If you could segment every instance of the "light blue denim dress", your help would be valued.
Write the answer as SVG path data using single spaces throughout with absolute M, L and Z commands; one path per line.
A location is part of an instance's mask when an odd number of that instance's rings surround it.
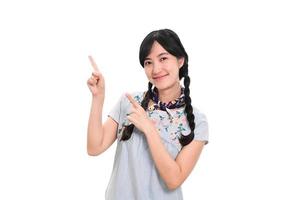
M 169 190 L 160 176 L 151 155 L 146 138 L 143 133 L 136 128 L 135 127 L 130 139 L 126 141 L 120 141 L 124 125 L 128 125 L 129 121 L 126 116 L 130 111 L 131 105 L 124 93 L 108 115 L 110 117 L 118 123 L 117 138 L 117 146 L 115 155 L 113 168 L 109 183 L 106 189 L 105 196 L 105 200 L 182 200 L 183 198 L 181 187 L 179 187 L 174 190 Z M 181 108 L 171 109 L 167 109 L 167 111 L 157 110 L 147 110 L 148 115 L 159 131 L 163 144 L 174 160 L 182 148 L 177 137 L 181 134 L 186 135 L 190 133 L 190 130 L 184 109 L 184 107 Z M 195 121 L 194 140 L 199 140 L 208 143 L 208 125 L 206 116 L 193 106 Z M 136 92 L 131 95 L 141 104 L 143 97 L 143 92 Z

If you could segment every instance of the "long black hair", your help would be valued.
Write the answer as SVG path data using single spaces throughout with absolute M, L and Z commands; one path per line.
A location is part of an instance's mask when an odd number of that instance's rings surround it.
M 144 67 L 144 60 L 149 54 L 151 50 L 153 43 L 156 41 L 169 53 L 178 58 L 184 58 L 184 62 L 183 66 L 179 69 L 179 80 L 184 79 L 184 90 L 185 108 L 185 112 L 187 115 L 187 119 L 191 130 L 190 134 L 186 135 L 180 135 L 179 140 L 182 146 L 188 145 L 192 141 L 194 137 L 194 133 L 195 125 L 194 119 L 193 108 L 191 104 L 190 92 L 189 88 L 190 82 L 190 78 L 188 75 L 188 56 L 177 34 L 173 31 L 169 29 L 159 29 L 161 30 L 152 31 L 145 37 L 140 46 L 139 57 L 140 64 Z M 148 90 L 145 95 L 140 105 L 146 110 L 147 110 L 149 102 L 153 94 L 152 90 L 153 84 L 148 81 Z M 134 126 L 133 124 L 125 127 L 122 135 L 121 140 L 127 140 L 131 137 Z

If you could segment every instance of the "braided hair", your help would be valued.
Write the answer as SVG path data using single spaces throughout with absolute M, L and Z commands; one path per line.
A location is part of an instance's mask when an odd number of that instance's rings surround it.
M 184 79 L 184 89 L 185 111 L 191 132 L 187 135 L 180 135 L 179 140 L 180 144 L 183 146 L 187 145 L 193 140 L 194 136 L 195 123 L 194 121 L 195 117 L 193 113 L 193 108 L 191 102 L 190 91 L 189 87 L 190 83 L 190 78 L 188 74 L 188 56 L 177 34 L 169 29 L 161 29 L 159 30 L 153 31 L 147 35 L 141 44 L 139 54 L 139 59 L 140 63 L 144 68 L 144 60 L 149 54 L 151 50 L 153 43 L 156 41 L 168 52 L 179 59 L 180 58 L 184 58 L 184 62 L 183 66 L 179 70 L 179 80 Z M 148 89 L 144 96 L 143 101 L 142 99 L 141 105 L 144 110 L 147 110 L 149 102 L 153 95 L 152 90 L 153 84 L 149 82 L 148 85 Z M 131 125 L 125 126 L 125 128 L 122 135 L 121 140 L 127 140 L 131 137 L 134 126 L 132 123 Z

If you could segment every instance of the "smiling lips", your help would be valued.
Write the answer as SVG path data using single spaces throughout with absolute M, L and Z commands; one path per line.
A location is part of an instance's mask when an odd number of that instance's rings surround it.
M 166 75 L 164 75 L 153 77 L 154 80 L 159 80 L 168 75 L 167 73 Z

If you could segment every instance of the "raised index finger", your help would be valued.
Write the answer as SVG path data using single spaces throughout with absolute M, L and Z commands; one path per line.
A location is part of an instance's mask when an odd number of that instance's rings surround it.
M 129 94 L 127 93 L 125 94 L 128 99 L 130 102 L 130 104 L 131 102 L 134 107 L 139 107 L 139 106 L 138 102 Z
M 92 56 L 89 55 L 88 57 L 92 66 L 94 70 L 94 71 L 99 72 L 99 70 L 97 66 L 97 65 L 92 57 Z

